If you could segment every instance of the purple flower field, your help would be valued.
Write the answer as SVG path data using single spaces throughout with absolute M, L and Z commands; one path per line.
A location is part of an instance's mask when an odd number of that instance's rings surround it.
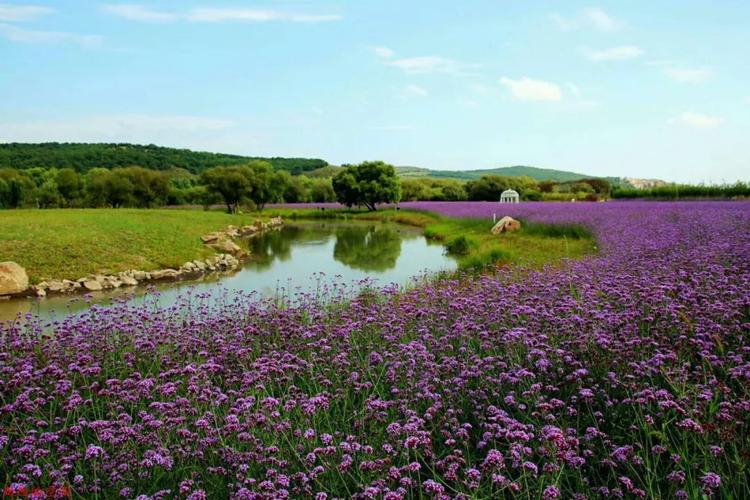
M 108 498 L 533 498 L 750 498 L 750 202 L 517 204 L 435 202 L 401 204 L 448 215 L 491 218 L 493 213 L 544 222 L 578 223 L 589 227 L 597 237 L 600 255 L 539 271 L 505 268 L 492 275 L 436 281 L 406 292 L 387 290 L 340 304 L 321 304 L 312 296 L 300 306 L 284 308 L 239 296 L 210 307 L 198 297 L 186 297 L 181 306 L 165 311 L 124 305 L 61 321 L 50 330 L 38 325 L 0 327 L 0 479 L 11 491 L 69 486 L 75 497 Z

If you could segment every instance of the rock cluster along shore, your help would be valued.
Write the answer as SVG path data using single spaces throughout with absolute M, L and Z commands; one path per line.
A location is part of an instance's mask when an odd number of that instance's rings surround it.
M 187 262 L 178 269 L 169 268 L 153 271 L 130 270 L 111 275 L 90 275 L 74 280 L 51 280 L 42 282 L 29 288 L 32 294 L 42 297 L 50 293 L 61 294 L 107 290 L 123 287 L 134 286 L 147 282 L 166 281 L 176 281 L 184 279 L 192 279 L 211 272 L 223 272 L 232 271 L 241 265 L 238 258 L 230 254 L 218 254 L 203 260 L 196 260 Z
M 283 225 L 283 220 L 279 217 L 273 217 L 267 223 L 257 219 L 254 224 L 239 227 L 231 225 L 224 230 L 206 234 L 201 237 L 202 242 L 217 251 L 231 254 L 239 257 L 243 257 L 247 254 L 232 240 L 235 238 L 250 237 L 263 232 L 267 230 L 279 227 Z
M 129 270 L 110 275 L 94 274 L 74 280 L 49 280 L 30 286 L 26 271 L 15 262 L 0 262 L 0 297 L 6 297 L 22 295 L 35 295 L 41 297 L 51 294 L 66 294 L 107 290 L 138 285 L 144 283 L 163 281 L 174 281 L 197 278 L 207 273 L 232 271 L 240 267 L 241 260 L 249 255 L 232 239 L 252 236 L 282 226 L 284 221 L 279 217 L 275 217 L 266 222 L 258 220 L 252 225 L 242 226 L 229 226 L 224 230 L 211 233 L 201 236 L 201 241 L 219 253 L 202 260 L 195 260 L 184 263 L 178 270 L 169 268 L 153 271 Z

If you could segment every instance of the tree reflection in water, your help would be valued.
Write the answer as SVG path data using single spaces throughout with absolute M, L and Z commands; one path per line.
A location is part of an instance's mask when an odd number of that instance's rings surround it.
M 401 234 L 393 228 L 371 226 L 367 227 L 344 227 L 336 230 L 336 242 L 333 255 L 334 259 L 350 267 L 365 271 L 383 271 L 394 268 L 401 251 Z
M 253 267 L 259 270 L 269 269 L 276 260 L 285 261 L 290 259 L 293 246 L 300 244 L 326 244 L 333 235 L 336 239 L 333 251 L 333 259 L 356 270 L 381 272 L 394 268 L 401 253 L 401 240 L 406 236 L 396 229 L 379 225 L 347 225 L 322 223 L 320 224 L 288 225 L 278 230 L 268 232 L 260 236 L 248 239 L 247 243 Z

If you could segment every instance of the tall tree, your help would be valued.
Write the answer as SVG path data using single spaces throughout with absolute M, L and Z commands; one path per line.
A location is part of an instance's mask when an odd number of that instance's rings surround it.
M 377 204 L 395 202 L 400 200 L 400 184 L 393 166 L 380 161 L 370 161 L 355 165 L 347 166 L 333 178 L 333 187 L 339 202 L 349 207 L 355 205 L 363 205 L 372 211 L 376 210 Z

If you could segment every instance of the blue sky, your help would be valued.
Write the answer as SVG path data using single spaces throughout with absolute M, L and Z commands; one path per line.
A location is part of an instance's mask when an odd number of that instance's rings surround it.
M 132 3 L 105 3 L 74 1 L 0 2 L 0 141 L 110 141 L 146 143 L 252 155 L 321 157 L 335 164 L 379 158 L 394 164 L 446 169 L 471 169 L 520 164 L 573 170 L 596 175 L 631 176 L 695 182 L 750 180 L 750 1 L 673 0 L 612 2 L 479 0 L 462 2 L 438 0 L 274 1 L 175 1 Z

